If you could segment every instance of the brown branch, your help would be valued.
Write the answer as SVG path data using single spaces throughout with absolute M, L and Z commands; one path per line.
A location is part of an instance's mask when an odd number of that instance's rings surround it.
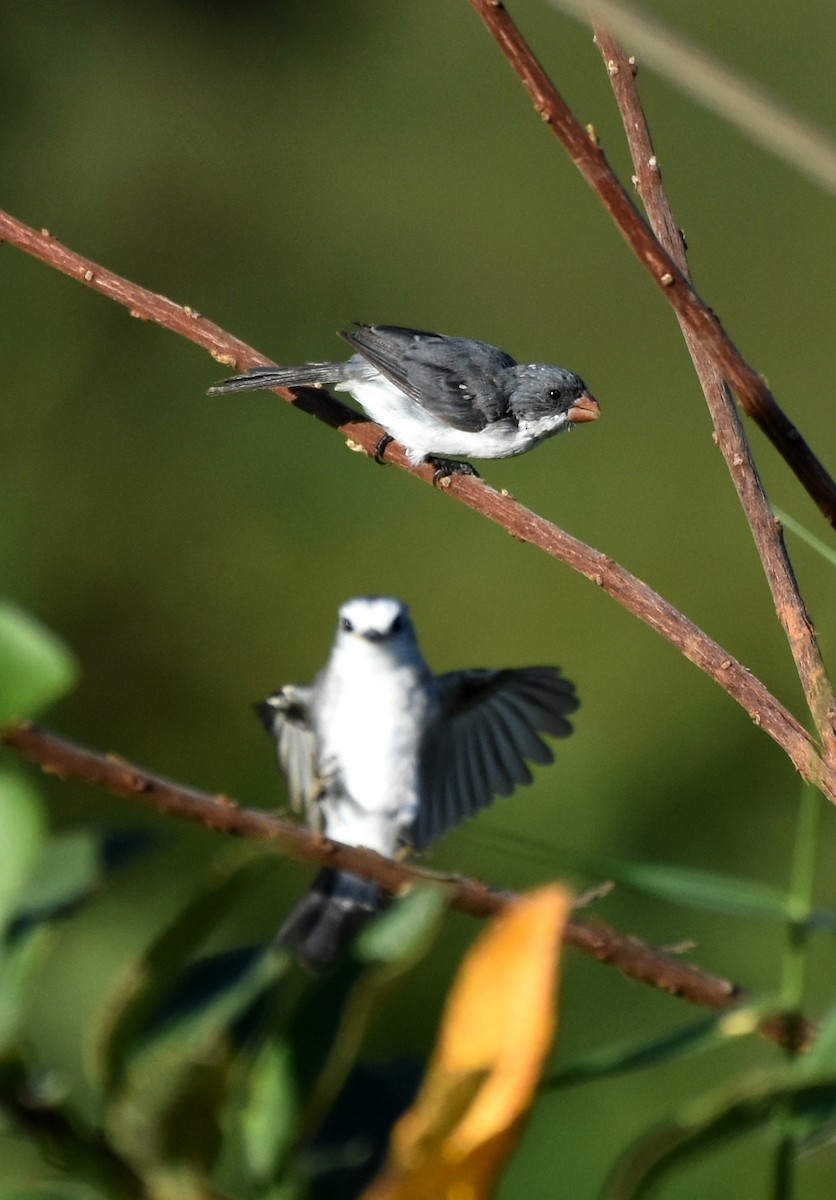
M 122 305 L 138 320 L 153 322 L 184 337 L 205 349 L 222 365 L 242 370 L 271 361 L 245 343 L 205 318 L 190 306 L 182 306 L 161 295 L 139 286 L 71 250 L 56 240 L 47 229 L 36 231 L 11 215 L 0 210 L 0 241 L 4 241 Z M 372 434 L 367 431 L 377 428 L 351 408 L 321 390 L 308 388 L 282 393 L 290 402 L 332 427 L 369 444 L 383 432 Z
M 527 509 L 509 495 L 496 491 L 480 480 L 464 477 L 445 479 L 444 489 L 464 504 L 502 527 L 520 541 L 528 542 L 589 578 L 629 611 L 669 641 L 735 699 L 785 751 L 804 778 L 819 787 L 832 803 L 836 803 L 836 764 L 825 764 L 814 740 L 786 708 L 745 667 L 646 584 L 611 559 Z M 0 210 L 0 237 L 127 307 L 135 317 L 156 322 L 207 349 L 219 362 L 240 368 L 268 361 L 259 353 L 198 314 L 111 272 L 61 245 L 47 232 L 37 232 Z M 383 431 L 378 426 L 320 389 L 275 390 L 295 405 L 348 437 L 372 456 Z M 411 468 L 403 448 L 393 442 L 386 451 L 387 460 L 430 483 L 435 472 L 427 463 Z
M 493 890 L 477 880 L 449 876 L 385 858 L 368 849 L 335 843 L 270 812 L 243 807 L 225 795 L 211 795 L 151 773 L 114 755 L 103 755 L 26 722 L 0 731 L 0 742 L 42 768 L 45 773 L 101 786 L 117 796 L 134 800 L 165 815 L 181 817 L 217 831 L 269 840 L 291 858 L 357 873 L 395 894 L 418 882 L 441 882 L 451 891 L 452 903 L 458 910 L 480 919 L 498 913 L 514 896 L 510 893 Z M 711 974 L 635 938 L 623 936 L 600 922 L 573 918 L 566 928 L 565 941 L 580 951 L 623 972 L 628 977 L 694 1003 L 719 1011 L 733 1009 L 747 998 L 745 991 L 736 984 Z M 806 1024 L 801 1033 L 788 1015 L 766 1019 L 760 1027 L 763 1035 L 780 1044 L 810 1042 L 812 1026 Z
M 681 653 L 723 687 L 788 754 L 804 778 L 815 783 L 836 804 L 836 765 L 827 765 L 822 761 L 819 750 L 805 729 L 745 667 L 660 595 L 618 563 L 529 510 L 512 498 L 469 480 L 455 480 L 456 494 L 461 502 L 500 524 L 519 540 L 529 542 L 583 574 L 623 606 L 679 649 Z
M 470 0 L 529 93 L 538 113 L 554 132 L 598 196 L 638 258 L 735 391 L 745 412 L 754 420 L 783 457 L 828 521 L 836 528 L 836 483 L 780 407 L 762 377 L 749 365 L 727 335 L 718 318 L 703 301 L 669 253 L 660 244 L 612 170 L 594 136 L 582 126 L 567 105 L 499 0 Z
M 824 744 L 836 745 L 836 706 L 811 619 L 801 596 L 783 540 L 781 524 L 773 518 L 749 444 L 729 389 L 707 353 L 681 313 L 676 314 L 703 391 L 715 430 L 715 440 L 723 454 L 753 536 L 766 575 L 777 614 L 787 637 L 810 710 Z M 686 278 L 690 279 L 685 245 L 669 204 L 636 81 L 637 67 L 609 32 L 596 23 L 594 37 L 604 60 L 622 119 L 636 173 L 635 182 L 654 233 Z

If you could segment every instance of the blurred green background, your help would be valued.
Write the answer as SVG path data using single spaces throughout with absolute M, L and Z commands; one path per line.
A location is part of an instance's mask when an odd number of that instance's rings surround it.
M 676 323 L 464 0 L 203 4 L 31 3 L 5 11 L 0 53 L 3 207 L 101 264 L 199 311 L 283 363 L 343 355 L 335 331 L 355 319 L 407 324 L 489 340 L 523 359 L 558 362 L 580 373 L 602 403 L 602 419 L 519 460 L 482 465 L 483 477 L 638 573 L 749 666 L 804 720 L 800 689 Z M 519 888 L 562 872 L 568 851 L 665 861 L 785 884 L 800 783 L 784 756 L 717 687 L 585 580 L 401 472 L 347 452 L 341 438 L 269 394 L 210 400 L 204 390 L 225 372 L 201 351 L 12 249 L 4 247 L 0 348 L 5 382 L 0 427 L 3 491 L 0 538 L 3 589 L 65 637 L 83 663 L 82 684 L 47 717 L 52 727 L 174 777 L 266 808 L 285 801 L 270 749 L 249 705 L 279 683 L 309 680 L 326 658 L 339 602 L 355 593 L 390 592 L 410 602 L 426 655 L 435 669 L 557 662 L 576 683 L 583 702 L 572 738 L 532 786 L 439 845 L 431 863 Z M 696 285 L 826 463 L 836 464 L 832 395 L 833 200 L 645 71 L 639 78 L 674 211 L 686 233 Z M 85 1066 L 78 1031 L 123 962 L 151 939 L 231 849 L 221 836 L 166 822 L 163 855 L 136 868 L 111 899 L 68 928 L 44 975 L 44 995 L 64 998 L 31 1018 L 44 1059 L 68 1076 L 83 1111 Z M 722 1055 L 543 1098 L 499 1195 L 591 1195 L 622 1147 L 684 1097 L 751 1065 L 774 1063 L 777 1051 L 750 1042 Z M 832 124 L 833 5 L 706 1 L 674 16 L 680 26 L 815 121 Z M 660 943 L 696 939 L 696 960 L 759 991 L 775 988 L 783 930 L 697 914 L 617 890 L 599 909 L 617 928 Z M 649 1036 L 693 1019 L 682 1003 L 630 984 L 612 971 L 569 956 L 559 1054 L 573 1056 L 621 1036 Z M 623 179 L 631 174 L 617 113 L 590 32 L 531 0 L 512 10 L 582 122 L 591 123 Z M 451 915 L 432 958 L 378 1019 L 369 1059 L 423 1054 L 430 1043 L 444 992 L 475 923 Z M 216 932 L 218 947 L 266 941 L 310 873 L 263 851 L 265 863 Z M 769 1163 L 763 1140 L 753 1136 L 676 1177 L 665 1196 L 763 1195 Z M 105 794 L 49 782 L 55 827 L 143 825 L 152 819 Z M 835 648 L 833 569 L 788 534 L 800 582 L 831 662 Z M 827 539 L 823 520 L 762 436 L 749 430 L 772 501 Z M 815 1013 L 831 999 L 836 970 L 820 952 L 808 1004 Z M 836 836 L 826 813 L 820 901 L 836 903 L 831 862 Z M 805 1197 L 831 1196 L 824 1155 L 804 1173 Z

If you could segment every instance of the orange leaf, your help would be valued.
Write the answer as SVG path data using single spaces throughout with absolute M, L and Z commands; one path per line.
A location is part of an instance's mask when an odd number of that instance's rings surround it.
M 556 996 L 562 935 L 572 900 L 566 889 L 551 884 L 514 901 L 490 924 L 466 957 L 449 996 L 440 1034 L 418 1098 L 393 1129 L 388 1163 L 363 1197 L 367 1200 L 481 1200 L 490 1195 L 518 1137 L 554 1035 L 556 1023 Z

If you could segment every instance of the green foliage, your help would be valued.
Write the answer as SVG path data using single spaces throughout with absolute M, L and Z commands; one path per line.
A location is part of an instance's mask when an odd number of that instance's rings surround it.
M 53 900 L 62 893 L 67 873 L 54 863 L 54 848 L 47 841 L 45 808 L 39 792 L 17 764 L 0 766 L 0 1051 L 13 1043 L 18 1027 L 18 1017 L 26 998 L 25 986 L 44 940 L 35 930 L 15 927 L 26 924 L 25 917 L 38 876 L 51 887 Z M 68 689 L 76 677 L 73 656 L 46 628 L 14 605 L 2 604 L 0 608 L 0 725 L 13 718 L 32 715 Z
M 12 1165 L 4 1195 L 38 1180 L 38 1194 L 111 1200 L 141 1194 L 156 1200 L 196 1200 L 210 1192 L 250 1200 L 279 1200 L 318 1194 L 325 1181 L 367 1178 L 382 1144 L 349 1135 L 320 1144 L 319 1135 L 356 1070 L 371 1025 L 403 978 L 413 974 L 430 950 L 447 906 L 444 888 L 417 888 L 379 917 L 357 940 L 351 956 L 329 977 L 303 982 L 284 954 L 269 947 L 213 947 L 214 932 L 256 881 L 263 863 L 249 854 L 231 853 L 146 947 L 126 963 L 85 1024 L 88 1070 L 97 1095 L 96 1116 L 82 1130 L 74 1120 L 69 1081 L 47 1066 L 27 1042 L 24 1014 L 55 940 L 85 911 L 127 890 L 125 866 L 154 850 L 153 839 L 81 831 L 51 837 L 45 830 L 41 802 L 28 781 L 9 772 L 3 781 L 5 850 L 8 860 L 0 1002 L 0 1096 L 5 1107 L 0 1144 Z M 764 1078 L 755 1077 L 695 1102 L 624 1156 L 608 1187 L 613 1200 L 637 1200 L 698 1153 L 778 1120 L 792 1128 L 794 1142 L 810 1153 L 825 1146 L 836 1116 L 835 1017 L 830 1014 L 812 1053 Z M 582 1060 L 567 1061 L 545 1086 L 562 1088 L 649 1070 L 712 1051 L 755 1031 L 770 1005 L 713 1018 L 659 1037 L 597 1049 Z M 709 881 L 683 871 L 679 898 L 755 919 L 780 916 L 765 903 L 749 903 L 747 886 L 732 879 L 718 880 L 713 900 Z M 676 870 L 653 873 L 637 863 L 634 883 L 675 887 Z M 50 1114 L 48 1123 L 33 1119 L 32 1112 Z
M 67 700 L 75 659 L 22 608 L 0 605 L 0 721 L 34 718 L 63 697 L 59 724 L 73 735 L 200 786 L 222 788 L 265 808 L 284 799 L 269 748 L 248 707 L 278 682 L 310 679 L 321 664 L 338 602 L 355 593 L 387 590 L 410 601 L 433 666 L 561 663 L 583 698 L 575 735 L 534 783 L 437 848 L 434 862 L 516 888 L 559 874 L 618 883 L 599 910 L 613 925 L 664 944 L 695 943 L 694 959 L 750 987 L 754 998 L 735 1016 L 688 1023 L 676 1001 L 570 957 L 560 1056 L 498 1199 L 593 1193 L 627 1146 L 634 1189 L 659 1184 L 667 1200 L 706 1195 L 758 1196 L 770 1139 L 810 1152 L 803 1200 L 830 1200 L 834 1062 L 833 871 L 819 870 L 806 898 L 786 879 L 795 783 L 791 768 L 742 711 L 596 589 L 431 490 L 346 452 L 339 437 L 269 395 L 227 404 L 203 396 L 226 367 L 4 245 L 2 472 L 0 559 L 6 590 L 65 633 L 85 666 L 85 683 Z M 93 258 L 202 311 L 282 362 L 342 353 L 334 332 L 352 319 L 398 321 L 486 338 L 518 354 L 577 368 L 603 404 L 597 426 L 518 460 L 486 465 L 484 477 L 638 572 L 744 661 L 799 715 L 798 684 L 669 310 L 631 263 L 569 161 L 557 150 L 466 4 L 260 5 L 108 5 L 85 0 L 62 6 L 14 5 L 4 15 L 5 205 Z M 123 802 L 36 775 L 6 754 L 0 773 L 0 1200 L 171 1200 L 215 1194 L 243 1200 L 343 1200 L 360 1192 L 394 1114 L 408 1104 L 463 943 L 474 927 L 423 890 L 394 906 L 325 979 L 305 980 L 268 941 L 304 880 L 300 868 L 190 828 L 134 826 Z M 836 455 L 831 405 L 833 213 L 831 203 L 641 67 L 640 79 L 676 213 L 687 233 L 696 283 L 826 464 Z M 807 114 L 828 122 L 834 6 L 804 23 L 778 1 L 683 7 L 676 21 Z M 518 0 L 514 13 L 625 181 L 632 174 L 606 79 L 588 31 L 547 12 L 540 0 Z M 826 653 L 834 651 L 832 549 L 787 517 L 788 542 Z M 757 1016 L 788 1001 L 823 1019 L 820 1040 L 794 1062 L 753 1036 Z M 760 463 L 770 499 L 821 531 L 788 471 L 767 451 Z M 823 864 L 836 853 L 832 819 L 811 839 Z
M 155 839 L 103 831 L 48 835 L 38 794 L 24 775 L 6 771 L 0 783 L 4 877 L 0 957 L 0 1197 L 47 1196 L 109 1200 L 140 1195 L 156 1200 L 196 1200 L 211 1191 L 245 1200 L 277 1200 L 302 1195 L 313 1178 L 343 1161 L 365 1162 L 372 1152 L 316 1148 L 319 1129 L 355 1067 L 371 1019 L 399 979 L 413 970 L 430 949 L 447 901 L 443 888 L 419 889 L 395 904 L 362 936 L 341 988 L 326 980 L 302 981 L 284 953 L 269 947 L 212 949 L 214 930 L 247 891 L 264 864 L 250 855 L 231 854 L 152 941 L 124 964 L 83 1024 L 84 1070 L 96 1099 L 81 1125 L 71 1075 L 43 1060 L 43 1044 L 27 1035 L 28 1011 L 56 943 L 99 905 L 129 895 L 132 885 L 124 868 L 155 850 Z M 316 1026 L 321 1062 L 314 1067 L 296 1052 L 297 1032 L 311 1021 Z
M 631 1150 L 617 1169 L 605 1193 L 606 1200 L 637 1200 L 649 1194 L 670 1170 L 680 1166 L 692 1156 L 756 1129 L 762 1129 L 777 1118 L 794 1120 L 800 1118 L 831 1119 L 836 1105 L 836 1075 L 813 1082 L 793 1071 L 788 1075 L 776 1075 L 765 1080 L 757 1079 L 694 1102 L 673 1122 L 656 1131 Z
M 652 1067 L 718 1048 L 732 1036 L 736 1036 L 733 1025 L 724 1018 L 713 1017 L 684 1027 L 669 1035 L 658 1036 L 638 1042 L 629 1042 L 601 1046 L 581 1059 L 563 1062 L 558 1070 L 544 1082 L 544 1089 L 565 1087 L 609 1076 Z M 748 1024 L 747 1032 L 751 1032 L 754 1022 Z
M 836 566 L 836 551 L 830 546 L 815 535 L 808 528 L 780 509 L 776 508 L 775 514 L 783 524 L 815 551 L 826 561 L 833 566 Z
M 605 879 L 631 891 L 696 911 L 721 913 L 727 916 L 782 922 L 799 917 L 795 899 L 790 891 L 750 879 L 663 863 L 625 860 L 568 850 L 564 847 L 545 847 L 543 841 L 504 832 L 499 840 L 506 846 L 513 845 L 519 854 L 537 862 L 549 862 L 552 867 L 570 871 L 592 880 Z M 804 921 L 819 930 L 833 930 L 836 926 L 836 910 L 819 909 L 804 913 Z M 497 842 L 496 836 L 487 840 Z
M 2 833 L 0 840 L 0 928 L 5 927 L 23 885 L 28 878 L 43 846 L 46 820 L 43 805 L 39 795 L 28 778 L 22 772 L 6 767 L 0 771 L 0 829 Z
M 37 620 L 10 602 L 0 602 L 0 726 L 16 718 L 32 717 L 69 690 L 77 677 L 77 666 L 73 657 L 60 641 Z
M 393 905 L 367 934 L 351 971 L 348 993 L 318 979 L 304 984 L 284 953 L 269 948 L 205 950 L 220 916 L 239 900 L 257 863 L 232 859 L 137 957 L 128 962 L 80 1034 L 88 1045 L 88 1071 L 97 1095 L 94 1118 L 81 1129 L 73 1120 L 72 1083 L 40 1062 L 23 1034 L 26 1007 L 42 982 L 42 969 L 49 944 L 86 909 L 127 890 L 124 874 L 93 869 L 106 856 L 103 845 L 77 837 L 47 841 L 42 865 L 49 865 L 49 889 L 35 876 L 9 913 L 0 999 L 4 1049 L 0 1050 L 0 1159 L 12 1164 L 21 1145 L 30 1151 L 18 1180 L 58 1187 L 98 1196 L 146 1195 L 164 1200 L 205 1196 L 207 1189 L 254 1200 L 301 1194 L 303 1183 L 321 1169 L 333 1170 L 335 1150 L 323 1155 L 317 1149 L 317 1131 L 356 1064 L 369 1020 L 397 979 L 409 973 L 430 949 L 446 900 L 442 889 L 421 889 Z M 295 1034 L 308 1019 L 317 1023 L 324 1065 L 313 1088 L 307 1064 L 296 1055 Z M 7 1166 L 5 1176 L 13 1189 L 16 1172 Z M 308 1148 L 303 1156 L 293 1149 L 301 1141 Z

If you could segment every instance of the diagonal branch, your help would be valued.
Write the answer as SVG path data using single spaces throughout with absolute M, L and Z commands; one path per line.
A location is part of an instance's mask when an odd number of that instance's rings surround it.
M 832 802 L 836 803 L 836 765 L 827 765 L 821 759 L 819 749 L 801 725 L 745 667 L 660 595 L 618 563 L 526 508 L 511 497 L 497 492 L 478 481 L 455 480 L 456 497 L 466 505 L 500 524 L 519 540 L 529 542 L 582 574 L 679 649 L 681 653 L 723 687 L 788 754 L 803 777 L 819 786 Z
M 823 741 L 836 745 L 836 705 L 812 623 L 801 596 L 783 540 L 781 525 L 774 519 L 728 386 L 682 315 L 676 314 L 705 396 L 715 431 L 715 440 L 723 454 L 758 550 L 779 620 L 784 628 L 813 719 Z M 690 279 L 685 245 L 672 213 L 636 83 L 636 66 L 608 31 L 595 24 L 596 42 L 603 57 L 620 111 L 636 173 L 635 181 L 654 233 L 686 278 Z
M 603 203 L 633 251 L 717 367 L 737 392 L 743 410 L 754 420 L 783 457 L 828 521 L 836 528 L 836 483 L 779 405 L 762 377 L 753 369 L 730 340 L 718 318 L 704 302 L 668 252 L 660 244 L 611 169 L 595 137 L 580 124 L 544 70 L 500 0 L 470 0 L 529 93 L 537 111 L 554 132 Z
M 184 337 L 205 349 L 224 366 L 242 369 L 270 362 L 246 344 L 207 319 L 189 306 L 182 306 L 159 294 L 139 286 L 75 252 L 57 241 L 47 229 L 35 230 L 11 215 L 0 210 L 0 239 L 124 306 L 132 316 L 140 320 L 153 322 Z M 325 423 L 353 437 L 361 425 L 370 424 L 354 410 L 321 390 L 300 389 L 295 393 L 282 392 L 288 400 Z
M 784 749 L 804 779 L 816 785 L 836 805 L 836 764 L 823 762 L 819 748 L 797 719 L 737 660 L 650 587 L 606 555 L 602 554 L 478 479 L 455 477 L 445 480 L 445 489 L 462 503 L 496 523 L 519 540 L 530 543 L 586 576 L 635 616 L 655 630 L 723 688 Z M 135 317 L 156 322 L 207 349 L 219 361 L 239 369 L 268 361 L 252 348 L 193 311 L 127 280 L 62 246 L 48 232 L 37 232 L 0 210 L 0 237 L 125 306 Z M 287 400 L 348 437 L 372 457 L 383 430 L 322 390 L 304 388 L 291 391 L 276 389 Z M 434 474 L 432 465 L 410 466 L 403 448 L 394 443 L 387 450 L 387 460 L 432 484 Z
M 352 872 L 372 880 L 388 892 L 397 893 L 419 882 L 442 882 L 451 892 L 453 907 L 476 918 L 496 915 L 513 897 L 513 893 L 499 892 L 478 881 L 457 876 L 453 877 L 388 859 L 366 849 L 333 842 L 270 812 L 242 807 L 225 795 L 211 795 L 153 774 L 117 756 L 93 751 L 31 724 L 22 724 L 0 731 L 0 742 L 51 774 L 100 786 L 123 798 L 134 800 L 165 815 L 180 817 L 224 833 L 271 840 L 287 857 Z M 628 977 L 716 1011 L 732 1010 L 747 999 L 744 989 L 632 937 L 621 935 L 599 921 L 571 919 L 564 940 L 580 951 L 623 972 Z M 800 1046 L 810 1043 L 813 1026 L 791 1014 L 776 1014 L 761 1022 L 761 1034 L 778 1044 Z
M 836 196 L 836 138 L 809 118 L 791 109 L 784 100 L 669 24 L 640 4 L 632 4 L 627 0 L 546 0 L 547 4 L 587 25 L 590 20 L 602 24 L 627 43 L 638 48 L 643 62 L 682 93 L 694 99 L 702 108 L 712 111 L 738 130 L 751 142 L 778 157 L 819 186 Z

